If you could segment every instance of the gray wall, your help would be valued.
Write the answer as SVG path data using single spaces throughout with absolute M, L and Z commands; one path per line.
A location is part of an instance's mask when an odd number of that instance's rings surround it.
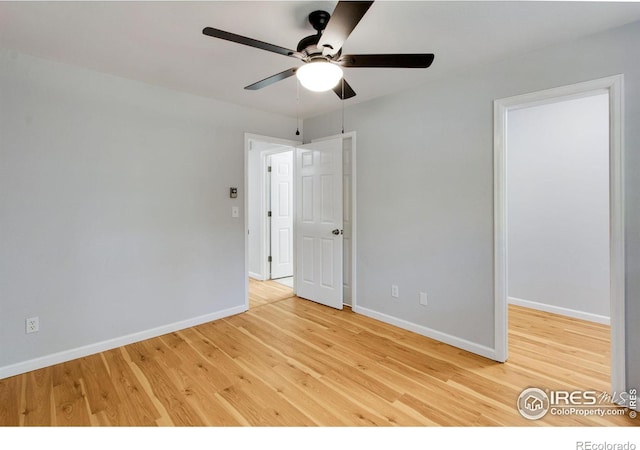
M 416 324 L 490 347 L 494 347 L 493 236 L 493 100 L 622 73 L 625 77 L 626 225 L 627 382 L 629 386 L 640 386 L 640 289 L 640 151 L 640 63 L 637 53 L 640 40 L 640 22 L 624 27 L 494 63 L 466 69 L 463 73 L 425 83 L 422 87 L 347 108 L 345 113 L 348 129 L 357 131 L 358 147 L 357 170 L 357 225 L 358 240 L 357 273 L 358 305 Z M 305 140 L 340 133 L 340 112 L 305 120 Z M 429 307 L 420 307 L 417 298 L 418 289 L 429 293 Z M 389 287 L 393 282 L 399 283 L 401 298 L 395 301 L 390 298 Z
M 507 216 L 508 240 L 508 294 L 511 301 L 521 305 L 592 320 L 606 321 L 610 316 L 609 237 L 609 96 L 604 94 L 509 111 L 507 119 Z
M 186 320 L 245 307 L 244 215 L 237 219 L 231 217 L 231 205 L 243 206 L 244 132 L 294 138 L 295 119 L 281 117 L 57 63 L 6 50 L 0 52 L 0 370 L 14 364 Z M 39 315 L 41 332 L 25 336 L 24 319 Z M 229 186 L 240 187 L 238 200 L 229 199 Z

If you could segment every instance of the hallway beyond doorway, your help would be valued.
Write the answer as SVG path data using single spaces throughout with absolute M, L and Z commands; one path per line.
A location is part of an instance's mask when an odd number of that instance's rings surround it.
M 253 309 L 262 306 L 277 302 L 295 296 L 293 289 L 277 282 L 273 280 L 261 281 L 249 278 L 249 309 Z

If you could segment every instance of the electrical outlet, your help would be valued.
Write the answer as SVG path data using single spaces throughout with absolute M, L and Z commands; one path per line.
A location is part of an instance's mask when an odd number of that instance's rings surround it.
M 32 318 L 28 318 L 25 320 L 26 334 L 38 332 L 39 330 L 39 317 L 33 317 Z
M 399 298 L 399 289 L 397 285 L 392 285 L 391 288 L 391 296 L 394 298 Z
M 429 305 L 428 304 L 427 297 L 427 293 L 425 292 L 420 292 L 419 295 L 419 301 L 420 305 L 425 306 Z

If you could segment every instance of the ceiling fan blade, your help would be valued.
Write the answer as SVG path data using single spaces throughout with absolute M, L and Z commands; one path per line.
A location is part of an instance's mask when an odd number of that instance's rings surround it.
M 326 49 L 322 53 L 333 56 L 338 53 L 346 40 L 373 3 L 373 1 L 339 1 L 318 43 L 318 47 Z
M 356 67 L 399 68 L 428 68 L 432 63 L 434 59 L 434 54 L 369 54 L 367 55 L 344 55 L 339 58 L 338 64 L 344 67 Z
M 350 85 L 343 79 L 332 89 L 337 94 L 340 99 L 345 100 L 354 97 L 356 94 Z
M 243 89 L 250 90 L 256 90 L 261 89 L 274 83 L 283 80 L 292 76 L 297 72 L 297 68 L 291 68 L 280 73 L 276 74 L 257 82 L 247 86 Z
M 288 56 L 299 58 L 299 54 L 292 50 L 282 47 L 239 35 L 210 27 L 203 28 L 203 34 L 209 36 L 222 39 L 252 47 Z

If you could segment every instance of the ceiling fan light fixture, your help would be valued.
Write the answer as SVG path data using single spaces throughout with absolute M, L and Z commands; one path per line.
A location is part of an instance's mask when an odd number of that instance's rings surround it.
M 342 67 L 357 68 L 427 68 L 432 64 L 434 57 L 433 53 L 368 54 L 345 55 L 342 51 L 345 42 L 372 5 L 374 0 L 350 1 L 338 1 L 332 14 L 321 10 L 312 11 L 308 17 L 309 22 L 318 33 L 300 39 L 295 51 L 290 49 L 211 27 L 205 27 L 202 32 L 208 36 L 297 59 L 305 64 L 300 67 L 293 67 L 244 87 L 247 90 L 258 90 L 297 74 L 298 81 L 308 90 L 320 92 L 332 90 L 342 101 L 353 97 L 357 94 L 343 77 Z
M 309 90 L 316 92 L 324 92 L 333 89 L 343 77 L 343 70 L 337 65 L 324 60 L 322 61 L 313 61 L 306 64 L 297 69 L 296 75 L 302 86 Z

